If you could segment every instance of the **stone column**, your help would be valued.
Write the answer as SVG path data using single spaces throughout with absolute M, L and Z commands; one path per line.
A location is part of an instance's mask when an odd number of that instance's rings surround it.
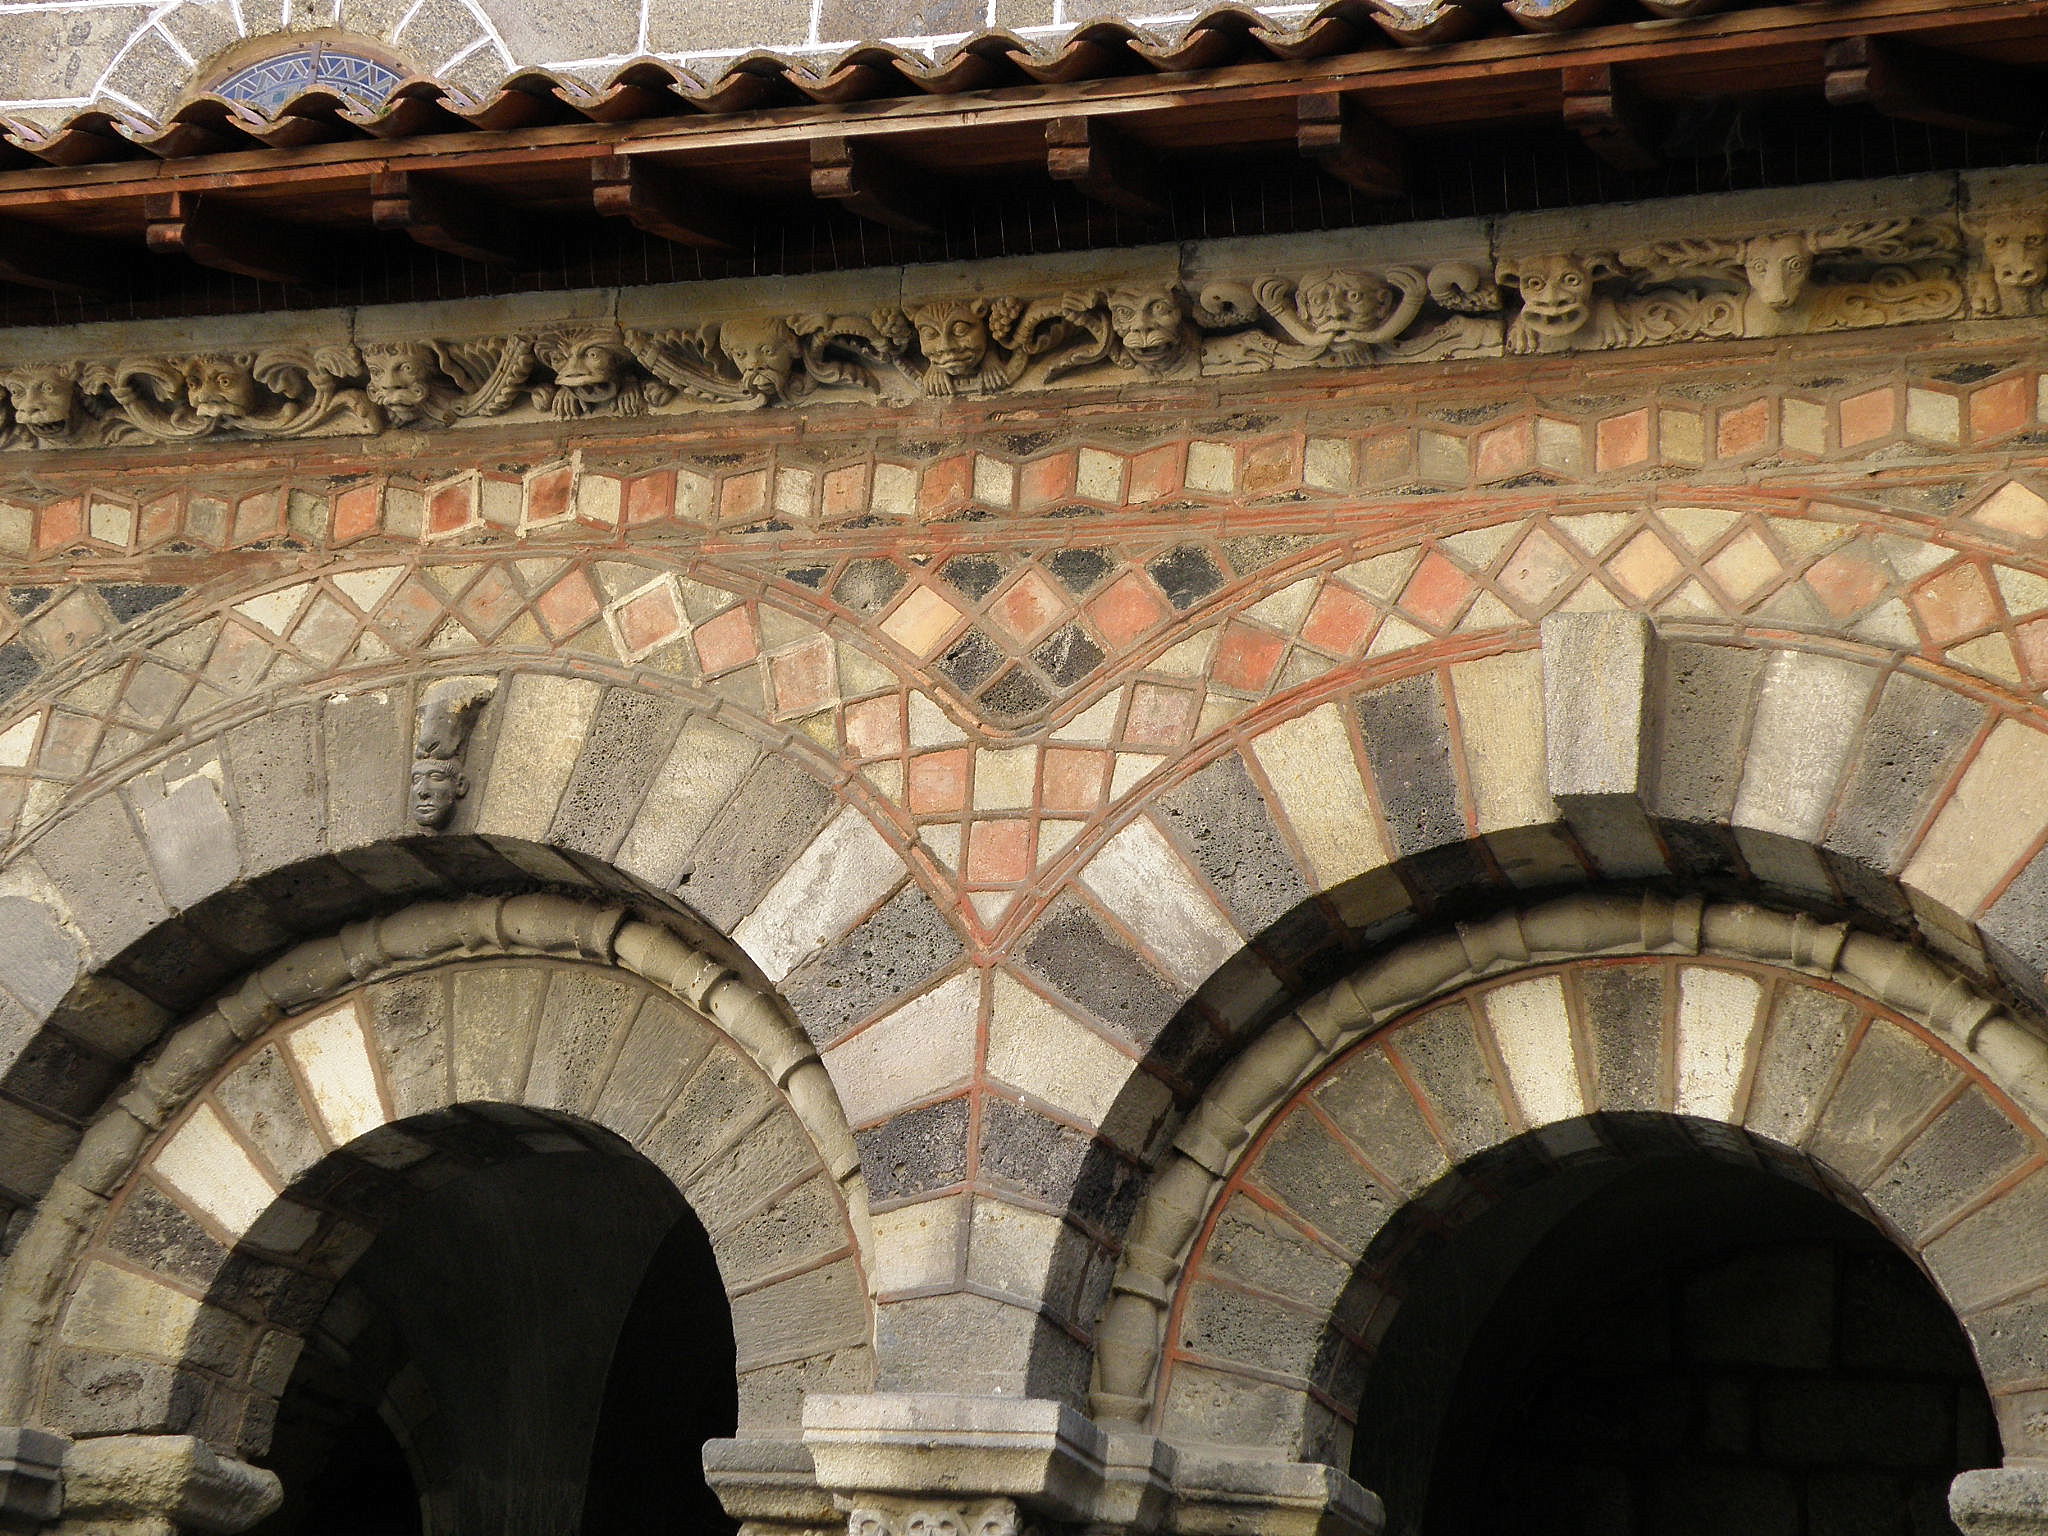
M 191 1436 L 129 1435 L 77 1440 L 63 1454 L 62 1515 L 51 1529 L 52 1536 L 183 1536 L 187 1533 L 236 1536 L 275 1510 L 282 1501 L 282 1488 L 274 1473 L 217 1454 L 201 1440 Z
M 2048 1536 L 2048 1463 L 2022 1463 L 1961 1473 L 1953 1482 L 1949 1499 L 1951 1516 L 1965 1536 Z

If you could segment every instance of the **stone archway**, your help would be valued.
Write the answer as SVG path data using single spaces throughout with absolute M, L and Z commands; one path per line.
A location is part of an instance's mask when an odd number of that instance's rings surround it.
M 169 1037 L 89 1133 L 23 1242 L 36 1263 L 14 1269 L 5 1318 L 13 1392 L 26 1419 L 82 1437 L 195 1436 L 223 1455 L 262 1456 L 293 1365 L 354 1260 L 417 1198 L 464 1169 L 563 1142 L 629 1156 L 658 1175 L 703 1226 L 733 1318 L 740 1432 L 790 1436 L 806 1388 L 867 1386 L 872 1374 L 864 1200 L 853 1142 L 813 1047 L 766 996 L 665 930 L 625 913 L 542 895 L 421 905 L 292 951 Z

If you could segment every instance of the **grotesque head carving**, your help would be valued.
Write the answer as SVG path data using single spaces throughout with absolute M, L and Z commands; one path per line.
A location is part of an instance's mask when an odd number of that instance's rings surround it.
M 1558 253 L 1502 263 L 1497 273 L 1499 282 L 1519 288 L 1523 304 L 1518 323 L 1539 336 L 1566 337 L 1582 331 L 1592 319 L 1595 284 L 1619 270 L 1615 259 L 1606 253 L 1589 255 Z
M 763 402 L 781 399 L 789 393 L 802 354 L 800 343 L 786 319 L 778 316 L 741 318 L 722 325 L 718 335 L 718 348 L 739 374 L 742 390 Z
M 989 305 L 985 299 L 939 301 L 912 311 L 910 317 L 916 329 L 920 350 L 934 370 L 956 379 L 975 379 L 985 367 L 991 342 L 988 319 Z
M 1 376 L 17 423 L 39 438 L 64 437 L 83 422 L 84 414 L 78 391 L 75 367 L 62 362 L 20 366 Z
M 540 355 L 554 373 L 558 401 L 582 413 L 596 413 L 614 405 L 635 386 L 630 367 L 631 355 L 621 337 L 610 331 L 585 331 L 555 338 L 541 349 Z
M 1751 237 L 1742 244 L 1743 272 L 1755 298 L 1770 310 L 1785 310 L 1794 307 L 1804 294 L 1813 269 L 1813 250 L 1806 236 L 1798 233 Z
M 1180 363 L 1192 349 L 1194 339 L 1178 289 L 1171 284 L 1116 290 L 1107 296 L 1111 326 L 1119 343 L 1135 364 L 1149 372 L 1162 372 Z
M 445 825 L 470 786 L 461 759 L 474 717 L 495 690 L 491 679 L 460 677 L 439 680 L 429 686 L 420 706 L 408 801 L 412 820 L 423 829 L 434 830 Z
M 363 348 L 367 397 L 388 412 L 394 420 L 404 424 L 418 418 L 431 406 L 440 376 L 438 360 L 432 346 L 421 340 L 369 344 Z
M 2023 290 L 2039 287 L 2048 282 L 2048 208 L 2013 208 L 1986 214 L 1976 228 L 1984 260 L 1995 283 L 2001 288 Z
M 247 354 L 213 353 L 186 358 L 181 367 L 187 402 L 195 414 L 205 421 L 224 423 L 247 419 L 257 414 L 261 404 L 260 389 L 252 371 L 253 361 Z
M 1297 300 L 1302 317 L 1313 330 L 1339 346 L 1355 345 L 1367 340 L 1392 312 L 1397 296 L 1393 286 L 1380 277 L 1367 273 L 1332 271 L 1306 274 L 1297 288 Z

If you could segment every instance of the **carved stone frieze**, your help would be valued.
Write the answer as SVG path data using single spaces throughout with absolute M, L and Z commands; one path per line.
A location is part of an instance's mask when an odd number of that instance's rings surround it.
M 226 335 L 247 324 L 273 340 L 179 351 L 109 331 L 125 354 L 66 357 L 69 333 L 40 333 L 31 347 L 0 334 L 0 448 L 73 448 L 240 438 L 278 439 L 448 428 L 493 421 L 569 422 L 788 405 L 882 403 L 1203 379 L 1298 369 L 1366 370 L 1397 363 L 1593 351 L 2048 313 L 2048 175 L 2003 171 L 1971 182 L 1864 184 L 1852 208 L 1825 189 L 1680 202 L 1384 232 L 1202 246 L 1060 269 L 1004 267 L 983 292 L 890 289 L 885 274 L 818 286 L 806 311 L 768 307 L 787 289 L 698 285 L 563 298 L 564 320 L 537 301 L 511 307 L 537 323 L 506 324 L 504 307 L 441 305 L 417 329 L 383 312 L 319 319 L 272 315 L 211 323 Z M 497 317 L 486 335 L 464 331 L 466 317 Z M 1799 223 L 1797 213 L 1832 208 L 1826 222 Z
M 1008 1497 L 958 1501 L 935 1498 L 865 1496 L 852 1503 L 848 1516 L 847 1536 L 1019 1536 L 1024 1529 L 1016 1502 Z

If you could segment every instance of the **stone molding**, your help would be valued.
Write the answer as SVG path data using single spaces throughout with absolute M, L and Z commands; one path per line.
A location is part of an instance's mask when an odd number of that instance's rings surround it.
M 201 1440 L 188 1436 L 131 1435 L 82 1440 L 71 1444 L 64 1462 L 64 1515 L 55 1528 L 57 1536 L 166 1536 L 188 1532 L 233 1536 L 262 1520 L 282 1503 L 282 1487 L 275 1473 L 215 1453 Z
M 1616 955 L 1702 955 L 1764 963 L 1830 981 L 1919 1023 L 1982 1071 L 2039 1122 L 2048 1122 L 2048 1040 L 1929 955 L 1904 943 L 1853 928 L 1746 904 L 1587 892 L 1473 922 L 1400 946 L 1269 1026 L 1217 1079 L 1182 1123 L 1140 1206 L 1098 1330 L 1092 1408 L 1100 1421 L 1149 1422 L 1166 1321 L 1190 1250 L 1214 1201 L 1257 1131 L 1312 1075 L 1360 1037 L 1470 983 L 1534 966 Z
M 625 909 L 541 894 L 425 903 L 347 927 L 334 937 L 306 942 L 261 969 L 162 1040 L 85 1134 L 39 1207 L 0 1283 L 0 1399 L 13 1419 L 25 1418 L 38 1388 L 35 1366 L 93 1228 L 156 1137 L 241 1046 L 283 1018 L 364 983 L 454 960 L 493 957 L 564 957 L 618 967 L 663 989 L 718 1027 L 750 1057 L 791 1104 L 843 1195 L 858 1243 L 867 1250 L 869 1231 L 858 1150 L 817 1049 L 771 998 L 717 959 Z
M 992 262 L 979 285 L 921 277 L 892 286 L 876 273 L 820 285 L 818 309 L 766 308 L 773 290 L 745 281 L 548 297 L 548 304 L 454 303 L 428 309 L 258 316 L 207 324 L 208 344 L 194 347 L 190 324 L 91 327 L 104 346 L 67 331 L 15 332 L 0 342 L 0 448 L 70 448 L 344 436 L 510 422 L 549 423 L 667 416 L 691 411 L 1025 394 L 1070 386 L 1160 385 L 1300 368 L 1363 370 L 1385 364 L 1635 348 L 1681 342 L 1764 338 L 1956 319 L 2033 317 L 2048 301 L 2048 225 L 2039 211 L 2042 177 L 2007 171 L 1971 182 L 1936 177 L 1720 198 L 1321 237 L 1273 238 L 1042 263 Z M 1816 226 L 1814 206 L 1849 208 Z M 508 307 L 535 323 L 506 326 Z
M 2037 1464 L 2018 1464 L 1995 1468 L 1968 1471 L 1958 1475 L 1950 1489 L 1949 1512 L 1964 1536 L 2041 1536 L 2048 1531 L 2048 1467 Z

